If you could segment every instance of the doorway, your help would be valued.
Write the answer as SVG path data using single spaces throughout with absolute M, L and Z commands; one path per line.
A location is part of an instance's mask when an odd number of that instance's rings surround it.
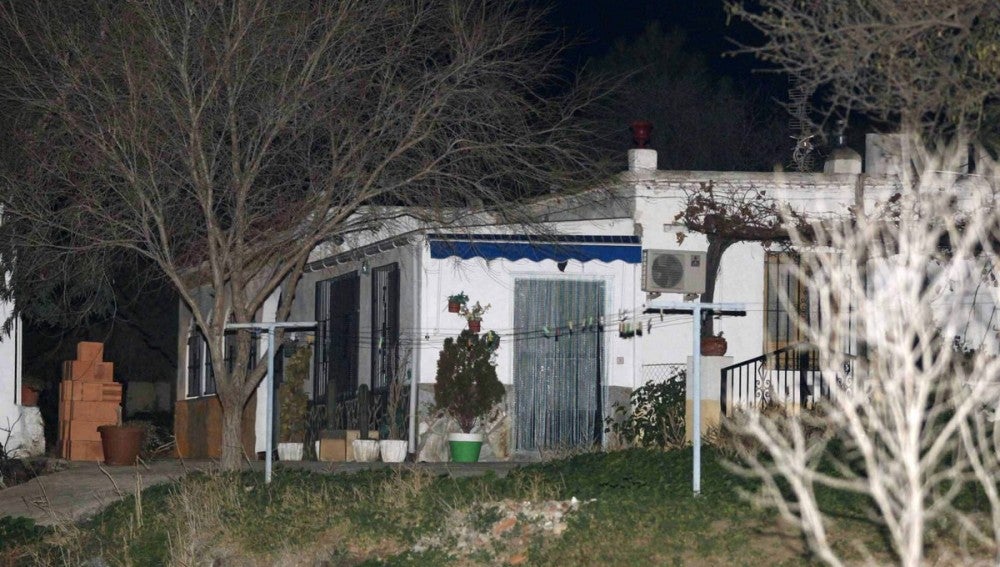
M 519 450 L 588 446 L 600 441 L 603 427 L 602 395 L 604 357 L 603 330 L 600 323 L 605 303 L 605 285 L 603 281 L 562 279 L 525 279 L 515 280 L 514 327 L 515 446 Z

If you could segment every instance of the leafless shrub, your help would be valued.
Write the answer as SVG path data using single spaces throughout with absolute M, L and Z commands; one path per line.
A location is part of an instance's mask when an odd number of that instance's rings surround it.
M 933 166 L 914 177 L 890 216 L 858 216 L 849 221 L 817 223 L 806 239 L 791 223 L 792 239 L 804 258 L 795 276 L 806 285 L 824 315 L 821 324 L 798 320 L 809 341 L 818 347 L 820 371 L 833 377 L 829 400 L 822 415 L 824 435 L 812 435 L 815 418 L 806 412 L 780 417 L 755 411 L 738 422 L 738 431 L 760 445 L 760 452 L 749 451 L 742 455 L 748 471 L 764 481 L 758 497 L 801 527 L 812 549 L 827 563 L 838 565 L 843 562 L 829 542 L 829 522 L 816 500 L 816 488 L 822 486 L 867 495 L 902 565 L 919 565 L 926 557 L 929 529 L 944 522 L 958 525 L 966 561 L 987 553 L 1000 560 L 1000 502 L 995 481 L 999 477 L 997 413 L 1000 409 L 1000 361 L 997 338 L 981 310 L 968 306 L 974 296 L 987 307 L 1000 305 L 1000 290 L 995 286 L 1000 220 L 992 201 L 992 178 L 985 176 L 968 183 Z M 982 348 L 972 351 L 954 348 L 951 338 L 970 332 L 970 325 L 984 339 Z M 983 514 L 955 506 L 960 493 L 981 493 L 988 506 Z M 844 353 L 844 338 L 855 340 L 861 354 L 856 358 Z M 991 285 L 981 286 L 984 274 Z

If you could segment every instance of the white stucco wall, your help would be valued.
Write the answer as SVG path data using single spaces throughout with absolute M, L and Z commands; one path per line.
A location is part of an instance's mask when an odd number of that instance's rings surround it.
M 828 216 L 843 216 L 854 203 L 859 176 L 851 174 L 704 172 L 678 172 L 657 171 L 632 174 L 635 190 L 635 223 L 641 227 L 643 249 L 707 251 L 707 237 L 698 233 L 689 233 L 674 219 L 686 204 L 686 192 L 697 191 L 702 183 L 712 182 L 718 193 L 763 190 L 767 196 L 813 218 Z M 723 256 L 716 284 L 715 301 L 744 303 L 747 307 L 747 316 L 723 318 L 715 322 L 715 330 L 723 332 L 729 344 L 728 355 L 738 362 L 761 355 L 764 351 L 765 245 L 745 241 L 731 246 Z M 652 315 L 652 333 L 645 333 L 640 339 L 643 364 L 683 364 L 692 351 L 692 319 L 689 315 Z M 900 189 L 895 178 L 863 177 L 862 183 L 865 210 L 870 210 Z M 683 301 L 681 294 L 664 294 L 664 300 Z M 677 232 L 686 233 L 683 242 L 678 243 Z M 641 294 L 640 302 L 645 303 L 645 294 Z
M 20 391 L 22 372 L 21 350 L 22 334 L 20 320 L 15 318 L 10 334 L 0 334 L 0 444 L 4 445 L 5 449 L 17 456 L 30 456 L 39 452 L 37 448 L 40 442 L 41 451 L 45 450 L 37 408 L 24 408 L 20 406 Z M 13 306 L 7 302 L 0 302 L 0 323 L 9 317 Z
M 428 252 L 424 257 L 423 270 L 422 318 L 421 355 L 418 376 L 421 383 L 434 383 L 438 354 L 445 338 L 457 336 L 467 325 L 466 320 L 459 315 L 447 312 L 447 296 L 464 291 L 469 297 L 470 303 L 491 304 L 491 309 L 483 316 L 482 331 L 495 330 L 502 338 L 497 354 L 497 369 L 500 380 L 506 384 L 513 384 L 514 351 L 510 336 L 514 329 L 514 289 L 516 280 L 532 278 L 603 281 L 605 285 L 605 331 L 604 336 L 606 385 L 634 387 L 637 369 L 641 364 L 641 354 L 633 340 L 618 338 L 618 313 L 632 314 L 638 306 L 636 302 L 640 270 L 639 265 L 618 261 L 607 263 L 595 261 L 584 262 L 568 261 L 565 271 L 560 272 L 555 261 L 506 260 L 500 259 L 489 261 L 479 258 L 465 260 L 449 259 L 431 259 Z M 566 326 L 566 321 L 552 321 L 552 326 Z

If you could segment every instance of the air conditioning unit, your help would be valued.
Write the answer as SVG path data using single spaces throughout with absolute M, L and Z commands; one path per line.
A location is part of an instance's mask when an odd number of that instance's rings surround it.
M 667 250 L 643 250 L 642 263 L 643 271 L 642 290 L 648 292 L 698 294 L 704 293 L 706 280 L 706 252 L 675 251 Z

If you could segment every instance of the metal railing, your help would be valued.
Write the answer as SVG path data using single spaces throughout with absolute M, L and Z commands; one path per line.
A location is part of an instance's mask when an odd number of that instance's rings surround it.
M 360 430 L 381 431 L 387 425 L 390 393 L 389 387 L 384 387 L 361 394 L 357 391 L 342 397 L 334 405 L 333 411 L 329 415 L 329 420 L 327 426 L 332 429 Z M 403 412 L 404 419 L 409 409 L 409 388 L 403 388 L 396 408 L 397 414 L 396 418 L 402 429 L 404 436 L 408 433 L 408 419 L 400 420 L 399 413 Z
M 819 351 L 812 345 L 803 342 L 790 345 L 770 353 L 722 368 L 720 399 L 722 415 L 728 415 L 735 408 L 759 408 L 774 404 L 810 409 L 819 401 L 830 396 L 831 379 L 844 384 L 852 380 L 853 355 L 840 373 L 834 376 L 825 375 L 820 370 Z

